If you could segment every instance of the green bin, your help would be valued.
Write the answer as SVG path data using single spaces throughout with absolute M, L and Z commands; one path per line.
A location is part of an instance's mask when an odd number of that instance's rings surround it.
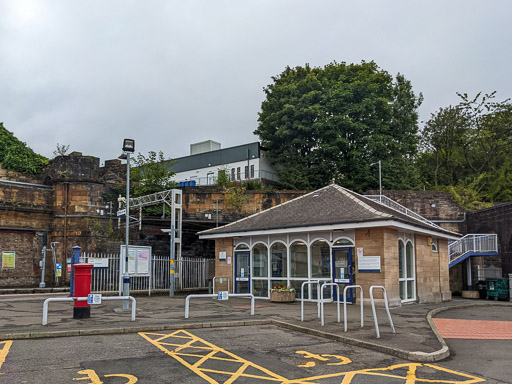
M 496 300 L 500 299 L 507 300 L 509 297 L 509 283 L 508 279 L 487 279 L 486 282 L 486 298 L 492 297 Z

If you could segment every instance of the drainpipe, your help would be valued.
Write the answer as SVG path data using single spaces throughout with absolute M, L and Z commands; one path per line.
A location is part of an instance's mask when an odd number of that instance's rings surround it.
M 471 266 L 471 257 L 470 257 L 466 259 L 467 277 L 467 287 L 468 291 L 472 291 L 472 285 Z
M 64 258 L 64 263 L 62 264 L 66 265 L 66 268 L 63 268 L 64 276 L 64 285 L 66 284 L 67 274 L 67 219 L 68 213 L 69 191 L 69 183 L 65 183 L 64 185 L 65 189 L 64 216 L 64 233 L 63 244 L 64 250 L 63 254 Z

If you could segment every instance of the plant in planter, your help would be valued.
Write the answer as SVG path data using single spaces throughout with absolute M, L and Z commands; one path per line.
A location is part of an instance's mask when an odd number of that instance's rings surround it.
M 281 282 L 279 285 L 275 285 L 271 290 L 270 297 L 270 302 L 295 302 L 295 289 L 291 284 L 288 288 L 285 283 Z

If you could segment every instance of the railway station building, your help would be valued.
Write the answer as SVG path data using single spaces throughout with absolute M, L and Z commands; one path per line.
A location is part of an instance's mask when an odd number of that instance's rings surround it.
M 200 238 L 215 240 L 215 275 L 218 284 L 221 279 L 229 283 L 227 289 L 235 293 L 252 293 L 256 298 L 269 299 L 271 288 L 277 285 L 294 286 L 296 298 L 300 299 L 302 283 L 307 282 L 333 282 L 340 285 L 340 297 L 345 286 L 357 284 L 363 288 L 363 300 L 369 299 L 369 286 L 385 286 L 390 307 L 408 303 L 425 303 L 447 301 L 451 299 L 449 276 L 448 242 L 460 238 L 459 234 L 444 229 L 384 196 L 364 196 L 332 183 L 325 187 L 266 210 L 226 225 L 200 232 Z M 304 299 L 317 300 L 317 284 L 306 284 L 304 292 Z M 333 286 L 324 290 L 324 298 L 337 299 L 337 293 Z M 359 294 L 351 288 L 346 301 L 357 300 Z

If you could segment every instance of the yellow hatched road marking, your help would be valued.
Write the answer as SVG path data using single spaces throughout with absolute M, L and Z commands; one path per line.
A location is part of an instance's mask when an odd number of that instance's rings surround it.
M 469 384 L 482 382 L 486 380 L 480 378 L 430 364 L 410 363 L 398 364 L 382 368 L 365 369 L 354 371 L 348 371 L 295 379 L 288 379 L 265 368 L 240 357 L 184 330 L 179 330 L 169 334 L 165 334 L 146 332 L 142 332 L 138 334 L 168 355 L 174 358 L 186 367 L 211 384 L 218 384 L 220 383 L 208 374 L 220 374 L 229 376 L 227 380 L 222 381 L 223 384 L 232 384 L 240 377 L 269 381 L 274 381 L 281 384 L 318 384 L 323 380 L 339 377 L 342 384 L 350 384 L 357 375 L 366 375 L 403 380 L 404 384 L 427 383 L 454 384 Z M 463 378 L 468 380 L 450 380 L 417 378 L 419 367 L 428 367 Z M 240 364 L 231 371 L 214 369 L 202 366 L 209 360 L 232 362 Z M 336 357 L 345 364 L 351 361 L 347 358 L 336 355 L 316 355 L 303 351 L 297 351 L 309 357 L 313 357 L 319 360 L 323 360 L 327 357 Z M 407 369 L 405 377 L 391 372 L 400 369 Z M 199 359 L 193 364 L 185 360 L 186 356 Z M 261 374 L 245 373 L 248 368 L 261 372 Z M 209 352 L 205 354 L 198 354 L 185 350 L 190 350 Z M 176 348 L 169 351 L 168 346 Z M 176 343 L 181 339 L 183 343 Z
M 267 369 L 242 358 L 228 351 L 206 341 L 184 330 L 178 330 L 178 331 L 165 335 L 154 333 L 139 333 L 141 336 L 167 354 L 177 360 L 192 371 L 210 383 L 215 384 L 219 384 L 216 380 L 207 374 L 222 374 L 230 376 L 224 383 L 229 384 L 234 382 L 240 377 L 246 377 L 282 383 L 289 382 L 286 378 L 272 372 Z M 240 364 L 240 366 L 233 372 L 208 368 L 201 366 L 208 360 L 226 361 Z M 192 364 L 181 358 L 186 356 L 195 355 L 190 353 L 182 353 L 187 349 L 210 350 L 208 354 L 200 356 L 199 360 Z M 166 343 L 178 347 L 172 351 L 167 349 L 162 341 L 170 338 L 180 338 L 188 341 L 183 344 Z M 244 373 L 249 367 L 261 372 L 261 375 Z M 214 355 L 219 354 L 229 356 L 229 358 Z M 160 337 L 151 340 L 151 335 Z
M 13 342 L 12 340 L 8 340 L 6 341 L 0 341 L 0 369 L 5 361 L 6 357 L 9 352 L 11 346 Z M 5 373 L 0 373 L 0 375 L 3 375 Z

